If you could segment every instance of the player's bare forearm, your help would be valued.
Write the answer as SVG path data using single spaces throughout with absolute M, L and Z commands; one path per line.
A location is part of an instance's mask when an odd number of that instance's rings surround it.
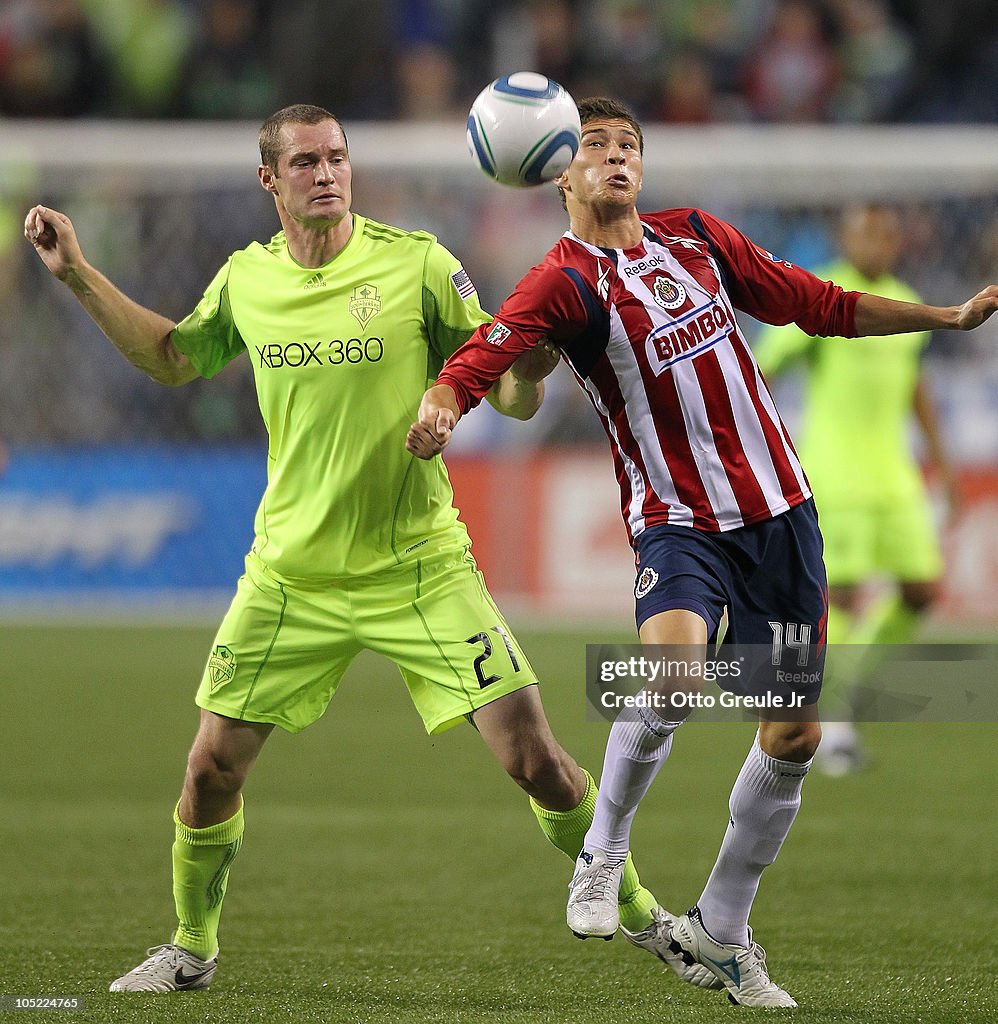
M 64 281 L 87 312 L 111 342 L 126 359 L 157 382 L 173 386 L 188 382 L 198 375 L 186 356 L 174 347 L 171 335 L 176 324 L 171 320 L 135 302 L 114 286 L 104 275 L 88 264 L 71 269 Z
M 452 388 L 447 385 L 435 385 L 426 391 L 421 402 L 417 421 L 412 424 L 406 438 L 406 449 L 417 457 L 428 461 L 443 450 L 449 442 L 453 429 L 461 415 L 456 395 Z
M 986 288 L 961 305 L 942 307 L 900 301 L 870 294 L 862 294 L 856 304 L 855 315 L 856 332 L 859 337 L 944 329 L 971 330 L 979 326 L 998 310 L 998 284 Z
M 512 371 L 508 371 L 495 382 L 486 398 L 495 409 L 502 414 L 520 420 L 528 420 L 535 414 L 542 404 L 545 392 L 543 380 L 534 382 L 521 380 Z
M 48 270 L 67 285 L 87 312 L 112 343 L 131 363 L 157 381 L 170 385 L 183 384 L 198 375 L 186 356 L 174 347 L 171 335 L 176 323 L 132 301 L 84 258 L 71 220 L 64 213 L 42 206 L 35 206 L 26 214 L 24 234 Z
M 497 411 L 510 417 L 522 420 L 530 419 L 540 407 L 545 395 L 544 380 L 557 366 L 560 360 L 560 350 L 546 338 L 520 356 L 510 369 L 497 380 L 486 397 Z

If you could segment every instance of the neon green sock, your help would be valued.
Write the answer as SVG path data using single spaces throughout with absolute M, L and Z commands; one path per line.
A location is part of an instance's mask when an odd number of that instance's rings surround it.
M 858 649 L 854 651 L 848 646 L 854 643 L 856 618 L 846 607 L 829 602 L 827 620 L 827 639 L 828 647 L 821 696 L 822 717 L 827 721 L 851 720 L 853 715 L 851 704 L 851 696 L 856 683 L 856 676 L 862 652 Z
M 561 812 L 544 809 L 531 798 L 530 805 L 544 834 L 551 843 L 574 862 L 583 848 L 585 836 L 592 823 L 598 791 L 595 781 L 586 770 L 582 769 L 587 781 L 586 791 L 580 803 L 573 809 Z M 651 910 L 659 904 L 653 894 L 641 885 L 632 857 L 628 853 L 618 897 L 621 925 L 629 931 L 642 931 L 651 921 Z
M 179 819 L 179 803 L 174 812 L 176 835 L 172 850 L 174 896 L 179 924 L 173 942 L 203 959 L 209 959 L 216 954 L 218 946 L 217 934 L 222 902 L 226 891 L 229 868 L 241 845 L 244 828 L 243 807 L 227 821 L 201 829 L 190 828 Z
M 628 853 L 618 898 L 618 906 L 621 926 L 631 932 L 643 931 L 652 922 L 652 910 L 658 906 L 658 901 L 652 892 L 641 885 L 631 854 Z
M 879 601 L 855 629 L 853 642 L 857 645 L 858 661 L 853 673 L 854 682 L 861 684 L 873 680 L 890 655 L 887 646 L 911 643 L 918 629 L 921 615 L 904 602 L 899 594 L 889 594 Z

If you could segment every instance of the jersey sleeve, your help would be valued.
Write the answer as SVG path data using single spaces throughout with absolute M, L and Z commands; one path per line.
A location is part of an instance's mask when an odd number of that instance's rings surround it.
M 499 377 L 509 369 L 519 356 L 537 344 L 545 336 L 562 347 L 586 329 L 595 304 L 586 302 L 586 290 L 580 279 L 564 268 L 542 265 L 529 272 L 505 301 L 491 324 L 479 327 L 468 341 L 449 358 L 437 380 L 437 384 L 447 384 L 455 391 L 462 414 L 478 405 Z
M 712 253 L 719 262 L 726 279 L 725 284 L 735 306 L 764 323 L 783 325 L 795 322 L 807 335 L 825 337 L 856 337 L 855 307 L 861 293 L 848 291 L 787 261 L 781 260 L 755 244 L 733 226 L 702 211 L 695 214 L 706 233 Z
M 209 379 L 245 350 L 245 344 L 237 329 L 232 316 L 229 298 L 229 276 L 232 260 L 231 256 L 209 285 L 194 311 L 175 327 L 171 337 L 175 347 L 186 355 L 201 376 Z
M 425 255 L 422 294 L 423 315 L 431 349 L 438 358 L 437 369 L 457 349 L 466 342 L 477 327 L 490 321 L 491 317 L 482 308 L 474 285 L 458 259 L 435 240 L 429 246 Z

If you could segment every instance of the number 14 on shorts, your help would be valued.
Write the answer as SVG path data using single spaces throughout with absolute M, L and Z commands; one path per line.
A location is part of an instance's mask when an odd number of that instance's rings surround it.
M 772 666 L 781 666 L 784 648 L 797 651 L 797 664 L 802 667 L 807 665 L 811 640 L 811 625 L 791 622 L 785 624 L 770 620 L 769 625 L 773 633 Z

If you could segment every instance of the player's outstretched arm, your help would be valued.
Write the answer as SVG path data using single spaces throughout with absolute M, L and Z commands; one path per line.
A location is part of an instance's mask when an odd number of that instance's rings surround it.
M 412 454 L 427 461 L 441 452 L 450 440 L 454 428 L 461 415 L 455 393 L 449 385 L 435 385 L 426 391 L 421 402 L 417 421 L 411 426 L 406 439 L 406 449 Z
M 938 307 L 889 299 L 871 294 L 862 294 L 857 303 L 855 313 L 856 332 L 859 337 L 940 329 L 971 330 L 979 326 L 998 310 L 998 285 L 990 285 L 960 306 Z
M 503 415 L 522 420 L 530 419 L 541 406 L 545 395 L 544 379 L 553 372 L 560 360 L 560 350 L 551 342 L 543 340 L 517 358 L 514 364 L 497 380 L 486 397 L 492 406 Z
M 84 258 L 74 227 L 67 215 L 43 206 L 35 206 L 28 212 L 23 233 L 50 272 L 69 287 L 84 308 L 116 348 L 134 365 L 160 383 L 174 386 L 185 383 L 199 375 L 186 356 L 173 345 L 171 333 L 176 323 L 136 303 L 122 292 Z

